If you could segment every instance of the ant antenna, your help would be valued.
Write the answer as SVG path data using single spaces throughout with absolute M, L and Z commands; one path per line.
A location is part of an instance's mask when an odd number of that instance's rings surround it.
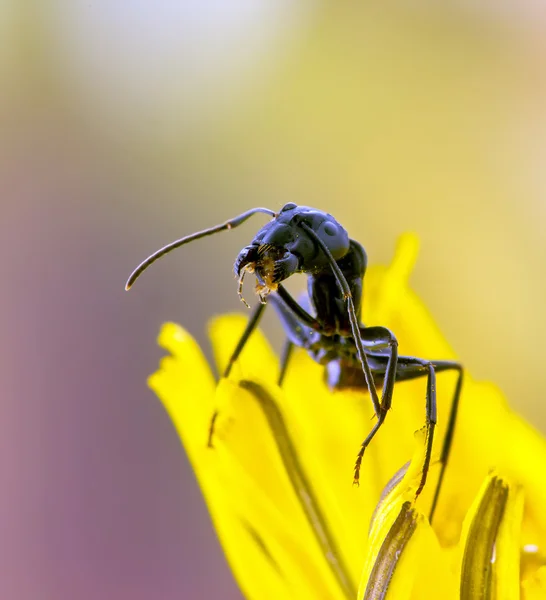
M 223 223 L 179 239 L 163 247 L 155 252 L 146 259 L 132 272 L 126 284 L 125 289 L 129 290 L 140 275 L 152 264 L 159 259 L 173 250 L 192 241 L 211 235 L 224 230 L 229 230 L 240 225 L 256 213 L 261 212 L 269 215 L 274 218 L 278 215 L 270 209 L 258 207 L 245 212 Z

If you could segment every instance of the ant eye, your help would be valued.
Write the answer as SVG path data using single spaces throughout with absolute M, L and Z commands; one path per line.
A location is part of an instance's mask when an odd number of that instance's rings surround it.
M 297 205 L 294 203 L 287 203 L 281 208 L 280 212 L 283 212 L 297 208 Z
M 323 230 L 326 235 L 331 236 L 336 236 L 338 233 L 338 228 L 335 224 L 328 222 L 323 225 Z

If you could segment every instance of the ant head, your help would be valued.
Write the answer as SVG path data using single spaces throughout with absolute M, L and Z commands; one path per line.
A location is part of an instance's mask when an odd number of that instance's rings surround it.
M 241 282 L 246 272 L 255 273 L 258 281 L 257 291 L 262 298 L 272 291 L 276 290 L 279 283 L 296 273 L 304 273 L 315 274 L 330 268 L 329 258 L 314 238 L 319 238 L 336 262 L 349 251 L 349 237 L 345 229 L 329 214 L 309 207 L 288 203 L 281 209 L 279 213 L 257 233 L 252 243 L 240 252 L 234 266 L 235 273 Z M 313 230 L 311 235 L 307 229 Z

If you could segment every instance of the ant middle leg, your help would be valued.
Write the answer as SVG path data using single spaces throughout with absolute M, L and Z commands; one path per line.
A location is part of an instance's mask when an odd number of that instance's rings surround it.
M 377 414 L 377 421 L 368 435 L 362 443 L 357 456 L 354 467 L 353 483 L 358 486 L 361 465 L 365 451 L 382 425 L 391 406 L 398 361 L 398 343 L 393 333 L 385 327 L 360 327 L 360 341 L 369 359 L 373 361 L 378 359 L 385 364 L 381 371 L 384 375 L 379 414 Z M 376 368 L 371 367 L 373 372 L 377 372 Z
M 358 473 L 365 450 L 383 423 L 386 415 L 386 411 L 390 408 L 395 381 L 399 381 L 421 377 L 426 375 L 427 379 L 426 406 L 426 440 L 425 457 L 420 481 L 416 493 L 417 498 L 425 485 L 431 460 L 434 432 L 437 420 L 436 383 L 435 365 L 431 361 L 405 356 L 398 357 L 395 363 L 388 354 L 381 354 L 376 351 L 382 346 L 379 342 L 373 351 L 368 351 L 369 358 L 372 362 L 374 374 L 379 375 L 384 375 L 382 402 L 385 410 L 364 441 L 358 454 L 355 466 L 355 483 L 358 483 Z M 369 328 L 377 331 L 385 328 Z M 384 340 L 383 347 L 387 346 Z

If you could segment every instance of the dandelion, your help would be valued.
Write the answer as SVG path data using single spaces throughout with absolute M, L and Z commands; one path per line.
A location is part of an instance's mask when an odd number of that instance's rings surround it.
M 158 341 L 169 353 L 149 382 L 165 406 L 179 434 L 197 476 L 219 538 L 242 592 L 250 599 L 341 600 L 459 598 L 533 599 L 546 597 L 546 441 L 509 408 L 496 386 L 466 377 L 450 459 L 432 525 L 428 516 L 440 468 L 433 460 L 424 492 L 415 500 L 424 453 L 423 435 L 425 386 L 421 380 L 397 383 L 390 415 L 364 456 L 359 487 L 352 486 L 352 468 L 356 453 L 374 414 L 367 395 L 361 391 L 330 391 L 324 382 L 323 370 L 302 351 L 294 353 L 281 390 L 276 384 L 279 362 L 261 333 L 253 334 L 229 378 L 216 381 L 196 342 L 180 327 L 171 323 L 164 325 Z M 418 250 L 414 236 L 404 236 L 391 266 L 371 268 L 366 277 L 365 323 L 385 325 L 396 333 L 403 354 L 451 360 L 453 352 L 407 282 Z M 242 316 L 223 316 L 212 321 L 210 331 L 217 367 L 221 373 L 247 322 Z M 437 445 L 441 448 L 455 377 L 448 373 L 438 375 L 438 412 Z

